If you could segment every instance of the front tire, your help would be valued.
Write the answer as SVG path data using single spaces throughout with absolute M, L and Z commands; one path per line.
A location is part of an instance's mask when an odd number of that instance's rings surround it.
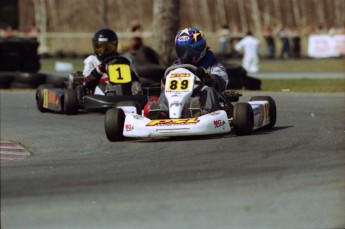
M 233 120 L 233 124 L 236 135 L 246 135 L 251 134 L 252 130 L 253 130 L 254 121 L 254 117 L 252 108 L 250 104 L 248 103 L 238 103 L 234 105 Z
M 106 110 L 104 125 L 105 129 L 105 132 L 108 140 L 112 142 L 117 141 L 123 140 L 124 136 L 123 135 L 123 131 L 125 119 L 125 114 L 123 110 L 119 108 L 114 108 Z
M 65 89 L 64 94 L 64 110 L 66 115 L 73 115 L 77 114 L 78 110 L 78 104 L 77 91 L 74 89 Z
M 273 128 L 275 126 L 276 120 L 276 115 L 277 117 L 276 110 L 276 106 L 275 102 L 272 97 L 268 96 L 255 96 L 251 98 L 250 101 L 268 101 L 269 105 L 269 115 L 270 121 L 269 125 L 266 126 L 269 128 Z

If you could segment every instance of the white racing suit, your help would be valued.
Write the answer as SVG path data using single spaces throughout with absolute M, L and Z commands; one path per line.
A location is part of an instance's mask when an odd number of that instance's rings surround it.
M 84 82 L 90 81 L 88 80 L 93 77 L 92 75 L 95 70 L 100 64 L 101 66 L 101 61 L 95 56 L 97 55 L 89 55 L 84 61 L 84 66 L 83 70 Z M 98 84 L 95 89 L 94 94 L 97 94 L 104 95 L 104 93 L 100 86 L 100 85 L 108 84 L 109 80 L 107 73 L 102 73 L 102 74 L 99 80 Z M 133 82 L 138 82 L 134 85 L 141 88 L 135 88 L 136 91 L 141 91 L 142 93 L 141 87 L 139 83 L 139 77 L 136 70 L 135 66 L 132 61 L 132 60 L 126 57 L 125 58 L 129 59 L 131 72 L 132 76 Z
M 260 42 L 257 38 L 248 35 L 237 43 L 235 46 L 235 50 L 244 53 L 244 56 L 242 62 L 242 67 L 247 71 L 251 73 L 253 73 L 258 72 L 259 68 L 259 48 Z

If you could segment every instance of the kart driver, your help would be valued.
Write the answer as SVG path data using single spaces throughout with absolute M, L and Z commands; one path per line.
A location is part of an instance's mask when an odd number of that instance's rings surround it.
M 218 110 L 219 110 L 219 99 L 217 91 L 222 92 L 227 88 L 228 81 L 228 76 L 225 68 L 222 64 L 218 62 L 214 54 L 207 46 L 203 32 L 196 28 L 185 28 L 177 33 L 175 40 L 175 48 L 178 59 L 172 65 L 189 64 L 196 66 L 197 70 L 195 73 L 200 79 L 205 81 L 205 84 L 209 87 L 204 87 L 200 93 L 200 97 L 196 97 L 191 100 L 189 107 L 194 109 L 191 110 L 191 116 L 196 117 Z M 157 117 L 152 118 L 168 118 L 163 116 L 168 113 L 168 102 L 163 89 L 157 104 L 157 102 L 152 102 L 150 106 L 150 110 L 161 109 L 163 112 Z M 162 82 L 163 85 L 166 82 Z
M 104 28 L 97 31 L 92 38 L 92 42 L 94 54 L 87 57 L 84 61 L 83 76 L 84 76 L 83 81 L 84 88 L 88 91 L 94 92 L 96 94 L 104 95 L 105 86 L 109 81 L 108 75 L 106 73 L 105 64 L 103 61 L 107 58 L 113 56 L 120 56 L 117 52 L 118 40 L 116 33 L 112 30 L 107 28 Z M 122 93 L 127 94 L 142 94 L 142 91 L 138 75 L 132 62 L 129 59 L 130 64 L 132 83 L 130 88 L 128 88 L 127 93 L 126 90 Z

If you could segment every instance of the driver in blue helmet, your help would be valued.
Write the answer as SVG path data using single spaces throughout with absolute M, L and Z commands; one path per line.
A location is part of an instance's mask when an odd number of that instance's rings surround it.
M 94 54 L 87 57 L 84 61 L 83 76 L 84 76 L 83 83 L 84 87 L 89 91 L 91 91 L 95 94 L 99 94 L 104 95 L 104 89 L 109 80 L 105 67 L 104 60 L 112 56 L 119 56 L 118 51 L 117 53 L 118 39 L 117 34 L 113 30 L 106 28 L 102 28 L 95 33 L 92 39 Z M 130 64 L 132 83 L 130 90 L 132 94 L 141 94 L 142 92 L 141 86 L 139 82 L 139 77 L 136 71 L 133 63 L 129 60 Z
M 196 28 L 186 28 L 179 31 L 175 38 L 175 47 L 177 58 L 173 65 L 190 64 L 198 68 L 195 73 L 200 79 L 204 81 L 207 86 L 202 89 L 199 97 L 195 97 L 190 101 L 191 115 L 193 117 L 197 117 L 214 111 L 219 110 L 219 97 L 217 91 L 223 92 L 227 87 L 229 79 L 225 68 L 222 64 L 218 62 L 213 52 L 208 47 L 203 32 Z M 151 110 L 160 109 L 163 111 L 160 115 L 152 118 L 167 118 L 168 110 L 168 102 L 163 91 L 159 98 L 158 103 L 152 102 L 150 108 Z

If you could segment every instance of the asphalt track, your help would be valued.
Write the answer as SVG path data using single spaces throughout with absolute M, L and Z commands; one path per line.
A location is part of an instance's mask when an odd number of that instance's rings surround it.
M 247 101 L 253 95 L 270 95 L 275 99 L 278 111 L 276 127 L 270 131 L 261 131 L 248 136 L 235 136 L 231 134 L 209 138 L 195 138 L 147 140 L 131 140 L 111 144 L 105 137 L 103 126 L 103 114 L 85 113 L 73 116 L 39 112 L 35 107 L 33 90 L 25 91 L 1 91 L 1 140 L 19 142 L 31 152 L 32 157 L 1 164 L 1 228 L 36 228 L 170 228 L 345 228 L 345 94 L 322 94 L 246 92 L 240 101 Z

